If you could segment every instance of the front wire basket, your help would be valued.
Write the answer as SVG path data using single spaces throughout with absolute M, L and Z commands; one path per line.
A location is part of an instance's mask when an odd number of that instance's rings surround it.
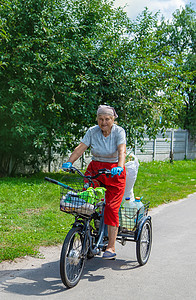
M 89 216 L 95 212 L 95 203 L 98 201 L 96 193 L 92 190 L 88 191 L 85 188 L 89 187 L 88 182 L 84 182 L 84 180 L 80 178 L 76 177 L 72 177 L 74 178 L 69 179 L 65 184 L 73 188 L 74 189 L 70 191 L 70 190 L 61 186 L 60 199 L 60 210 L 67 213 Z
M 139 223 L 143 217 L 148 215 L 149 206 L 150 202 L 144 202 L 144 207 L 142 207 L 138 210 L 137 210 L 134 208 L 126 208 L 120 207 L 119 212 L 119 225 L 122 232 L 134 232 L 136 229 Z M 142 210 L 143 208 L 143 212 Z

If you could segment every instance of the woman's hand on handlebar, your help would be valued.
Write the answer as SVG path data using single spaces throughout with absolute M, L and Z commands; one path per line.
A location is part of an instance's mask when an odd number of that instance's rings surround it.
M 72 167 L 72 163 L 71 162 L 67 162 L 62 164 L 62 169 L 67 170 L 68 170 Z
M 123 168 L 121 167 L 113 167 L 111 170 L 111 177 L 113 177 L 115 175 L 119 175 L 120 176 L 123 171 Z

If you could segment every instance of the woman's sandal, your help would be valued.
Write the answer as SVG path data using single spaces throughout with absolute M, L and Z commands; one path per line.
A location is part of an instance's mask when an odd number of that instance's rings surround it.
M 102 258 L 105 259 L 115 259 L 116 257 L 116 253 L 112 253 L 112 252 L 106 250 L 103 255 Z

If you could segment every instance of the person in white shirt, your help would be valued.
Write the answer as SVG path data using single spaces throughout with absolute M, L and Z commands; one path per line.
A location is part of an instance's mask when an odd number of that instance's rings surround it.
M 126 180 L 126 173 L 124 165 L 125 164 L 126 148 L 126 135 L 124 129 L 114 123 L 115 120 L 118 116 L 114 108 L 106 105 L 99 105 L 97 112 L 97 120 L 98 124 L 88 129 L 80 144 L 75 149 L 65 164 L 63 164 L 63 168 L 67 169 L 71 167 L 74 162 L 86 151 L 88 147 L 91 147 L 92 160 L 88 166 L 85 174 L 95 175 L 99 169 L 105 168 L 111 170 L 111 176 L 107 177 L 104 175 L 99 176 L 97 179 L 100 183 L 106 187 L 106 204 L 104 214 L 104 221 L 107 226 L 108 224 L 108 245 L 103 255 L 103 258 L 108 259 L 113 259 L 116 257 L 115 248 L 115 243 L 119 225 L 119 216 L 118 214 L 123 195 L 124 195 Z

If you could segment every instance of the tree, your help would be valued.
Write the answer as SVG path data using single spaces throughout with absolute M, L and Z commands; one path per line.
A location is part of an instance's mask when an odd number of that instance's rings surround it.
M 6 32 L 4 26 L 5 28 L 5 20 L 2 18 L 0 18 L 0 41 L 1 43 L 2 39 L 8 39 L 8 36 Z M 2 8 L 6 8 L 4 7 L 9 6 L 9 2 L 5 0 L 4 2 L 0 2 L 0 11 Z M 1 67 L 3 68 L 6 64 L 5 60 L 4 62 L 0 61 L 0 69 Z
M 180 77 L 182 63 L 174 65 L 175 60 L 181 61 L 182 57 L 177 56 L 171 45 L 167 45 L 161 38 L 167 31 L 166 23 L 158 24 L 158 14 L 153 15 L 146 9 L 138 18 L 136 22 L 132 22 L 121 8 L 114 9 L 112 1 L 104 0 L 28 0 L 14 0 L 7 6 L 0 6 L 0 15 L 5 24 L 4 28 L 10 39 L 2 38 L 0 49 L 2 64 L 6 62 L 6 66 L 0 69 L 0 80 L 1 84 L 0 97 L 0 159 L 1 173 L 10 175 L 14 173 L 19 163 L 39 169 L 43 162 L 51 161 L 52 157 L 51 147 L 62 154 L 73 149 L 88 127 L 95 124 L 97 106 L 104 103 L 115 106 L 119 116 L 119 124 L 126 128 L 129 145 L 133 145 L 135 136 L 141 144 L 144 134 L 154 138 L 157 131 L 175 125 L 183 100 L 183 94 L 178 92 L 179 88 L 183 88 L 183 83 Z M 161 114 L 163 123 L 159 125 L 158 118 Z
M 133 24 L 129 34 L 129 58 L 126 62 L 125 66 L 126 72 L 130 74 L 128 78 L 129 82 L 128 87 L 129 88 L 127 103 L 123 105 L 127 127 L 126 130 L 132 143 L 135 137 L 138 139 L 141 145 L 145 134 L 154 139 L 159 129 L 163 134 L 165 129 L 176 126 L 178 115 L 183 103 L 183 96 L 181 90 L 183 87 L 183 82 L 180 80 L 181 68 L 175 64 L 176 60 L 181 62 L 184 58 L 179 56 L 176 52 L 172 51 L 172 47 L 163 40 L 163 36 L 167 34 L 167 28 L 164 21 L 160 24 L 158 12 L 154 15 L 146 8 Z M 160 117 L 162 117 L 162 123 L 158 122 Z
M 0 148 L 0 162 L 2 173 L 12 175 L 19 163 L 39 168 L 41 163 L 51 158 L 51 153 L 48 149 L 58 147 L 58 139 L 64 139 L 64 143 L 59 149 L 65 153 L 67 149 L 73 148 L 84 131 L 86 126 L 93 124 L 95 117 L 92 113 L 102 101 L 103 94 L 108 94 L 111 87 L 107 86 L 107 67 L 111 67 L 116 56 L 115 52 L 121 39 L 121 31 L 126 21 L 126 17 L 122 10 L 113 10 L 109 1 L 51 1 L 31 0 L 27 2 L 23 0 L 14 0 L 7 6 L 0 7 L 1 19 L 5 20 L 6 30 L 9 35 L 9 40 L 3 39 L 0 48 L 2 56 L 2 61 L 7 63 L 6 68 L 0 70 L 1 89 L 0 94 L 0 125 L 1 129 Z M 102 55 L 101 63 L 98 61 Z
M 193 138 L 196 134 L 196 90 L 195 86 L 196 82 L 196 17 L 195 19 L 196 14 L 191 5 L 187 5 L 184 9 L 178 10 L 173 14 L 172 22 L 167 24 L 168 30 L 168 42 L 175 53 L 179 56 L 183 56 L 183 61 L 176 60 L 176 65 L 181 68 L 181 72 L 180 76 L 181 80 L 184 84 L 184 88 L 182 91 L 184 98 L 184 105 L 183 105 L 179 115 L 179 124 L 183 129 L 188 129 Z

